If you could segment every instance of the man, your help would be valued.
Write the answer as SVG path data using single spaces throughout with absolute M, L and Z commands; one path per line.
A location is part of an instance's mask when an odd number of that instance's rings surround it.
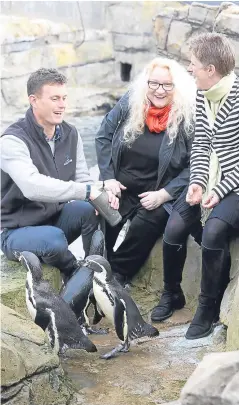
M 31 74 L 27 83 L 27 89 L 30 106 L 24 118 L 9 126 L 2 135 L 1 142 L 2 154 L 1 169 L 1 230 L 1 248 L 8 259 L 15 260 L 14 251 L 31 251 L 41 258 L 43 262 L 56 267 L 61 271 L 65 283 L 77 267 L 77 261 L 73 254 L 68 250 L 68 245 L 81 235 L 86 256 L 88 254 L 92 235 L 98 226 L 98 218 L 89 201 L 94 199 L 99 194 L 96 186 L 92 185 L 85 159 L 81 137 L 77 132 L 76 128 L 63 120 L 67 100 L 66 77 L 54 69 L 46 69 L 42 68 Z M 118 199 L 109 192 L 109 201 L 113 208 L 118 208 Z

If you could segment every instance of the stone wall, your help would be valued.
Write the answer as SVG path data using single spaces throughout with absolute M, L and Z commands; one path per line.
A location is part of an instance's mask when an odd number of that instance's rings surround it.
M 233 3 L 225 2 L 220 5 L 211 6 L 194 1 L 191 5 L 182 3 L 175 7 L 168 7 L 162 8 L 158 14 L 154 19 L 154 33 L 157 43 L 158 53 L 163 56 L 174 58 L 187 66 L 190 57 L 189 48 L 189 42 L 192 37 L 204 32 L 210 32 L 215 31 L 226 35 L 230 40 L 234 46 L 236 58 L 236 70 L 239 74 L 239 6 Z
M 221 6 L 210 6 L 194 2 L 190 5 L 183 2 L 146 1 L 84 2 L 71 1 L 69 2 L 34 2 L 2 2 L 2 14 L 0 18 L 2 51 L 1 92 L 2 111 L 3 119 L 19 112 L 23 113 L 28 105 L 26 90 L 26 83 L 30 73 L 41 67 L 54 67 L 66 74 L 69 80 L 69 114 L 85 114 L 112 107 L 118 98 L 126 91 L 129 82 L 143 67 L 147 62 L 158 54 L 175 58 L 185 64 L 189 62 L 188 39 L 199 32 L 215 30 L 227 34 L 236 48 L 237 69 L 239 69 L 239 49 L 238 45 L 239 25 L 239 7 L 226 2 Z

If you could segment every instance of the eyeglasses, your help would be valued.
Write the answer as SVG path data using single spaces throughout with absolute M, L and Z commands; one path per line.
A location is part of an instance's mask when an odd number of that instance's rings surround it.
M 153 90 L 155 90 L 159 89 L 160 86 L 162 86 L 163 90 L 167 92 L 170 91 L 172 91 L 174 88 L 174 84 L 172 83 L 164 83 L 164 84 L 152 81 L 148 81 L 148 87 Z

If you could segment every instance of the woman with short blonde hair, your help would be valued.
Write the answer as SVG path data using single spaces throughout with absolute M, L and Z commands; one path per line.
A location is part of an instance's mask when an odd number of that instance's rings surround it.
M 221 300 L 230 278 L 230 258 L 229 243 L 231 236 L 239 233 L 239 77 L 234 73 L 235 63 L 235 54 L 232 44 L 224 35 L 214 32 L 201 34 L 195 37 L 191 43 L 191 62 L 188 69 L 194 77 L 197 85 L 195 139 L 192 147 L 191 160 L 190 186 L 187 195 L 187 200 L 194 208 L 198 207 L 202 214 L 202 221 L 204 225 L 202 237 L 202 269 L 201 288 L 196 312 L 186 334 L 186 339 L 197 339 L 209 335 L 213 330 L 215 323 L 219 320 Z
M 188 225 L 187 232 L 180 236 L 180 241 L 172 238 L 169 243 L 164 240 L 164 276 L 165 290 L 161 299 L 160 306 L 152 316 L 152 320 L 161 320 L 170 316 L 173 310 L 184 306 L 185 300 L 181 287 L 182 271 L 186 256 L 186 239 L 192 230 L 191 226 L 195 221 L 194 208 L 189 206 L 185 200 L 189 177 L 189 166 L 191 146 L 194 133 L 194 121 L 196 88 L 193 79 L 179 63 L 173 60 L 157 57 L 150 62 L 131 84 L 128 91 L 105 117 L 96 137 L 96 147 L 100 176 L 105 181 L 105 187 L 120 197 L 120 210 L 123 220 L 117 227 L 112 228 L 106 224 L 106 245 L 108 258 L 115 276 L 123 285 L 137 273 L 147 258 L 157 239 L 165 232 L 165 235 L 175 235 L 174 224 L 176 219 Z M 124 240 L 117 250 L 113 249 L 119 232 L 128 218 L 132 222 Z M 195 238 L 200 242 L 200 230 Z

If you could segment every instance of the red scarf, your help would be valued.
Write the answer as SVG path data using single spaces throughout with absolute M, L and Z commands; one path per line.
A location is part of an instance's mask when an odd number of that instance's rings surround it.
M 162 108 L 152 107 L 149 108 L 145 122 L 151 132 L 159 133 L 163 131 L 167 128 L 167 124 L 169 115 L 171 109 L 171 105 L 166 105 L 166 106 Z

